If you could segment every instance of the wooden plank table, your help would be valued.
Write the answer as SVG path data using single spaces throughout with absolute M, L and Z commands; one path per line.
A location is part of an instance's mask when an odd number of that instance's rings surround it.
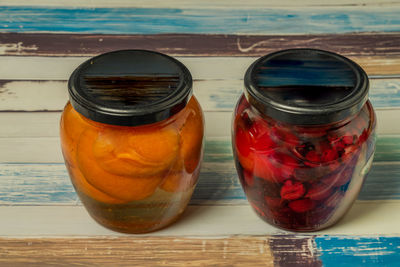
M 292 1 L 197 1 L 175 0 L 162 1 L 90 0 L 71 1 L 51 0 L 12 1 L 2 0 L 0 7 L 0 266 L 94 265 L 109 266 L 337 266 L 399 266 L 400 256 L 400 1 L 338 0 L 333 3 L 313 0 Z M 370 98 L 378 115 L 378 141 L 373 167 L 358 199 L 346 217 L 335 226 L 315 233 L 297 234 L 277 229 L 261 221 L 250 208 L 241 189 L 233 163 L 230 139 L 230 124 L 233 108 L 243 89 L 243 73 L 257 57 L 273 51 L 295 47 L 307 47 L 325 49 L 340 53 L 358 62 L 367 72 L 371 81 Z M 177 57 L 188 67 L 194 78 L 194 92 L 204 109 L 206 120 L 206 146 L 200 179 L 189 207 L 180 220 L 166 229 L 146 235 L 128 235 L 116 233 L 97 225 L 89 216 L 79 201 L 68 178 L 60 150 L 58 126 L 61 111 L 68 99 L 66 81 L 74 68 L 91 56 L 118 49 L 152 49 Z

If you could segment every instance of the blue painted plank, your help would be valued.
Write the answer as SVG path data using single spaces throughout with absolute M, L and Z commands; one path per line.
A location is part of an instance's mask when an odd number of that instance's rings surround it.
M 400 266 L 400 237 L 352 237 L 318 236 L 315 239 L 316 246 L 319 253 L 319 258 L 322 260 L 323 266 L 329 267 L 331 266 L 335 267 L 339 266 L 344 267 L 355 267 L 360 266 L 364 267 L 389 266 Z
M 0 205 L 58 205 L 62 204 L 69 205 L 74 205 L 78 203 L 77 197 L 71 184 L 66 170 L 64 164 L 0 164 Z M 199 181 L 192 198 L 191 203 L 193 205 L 204 204 L 219 201 L 230 203 L 232 202 L 246 204 L 246 199 L 240 184 L 232 161 L 223 163 L 205 163 L 202 170 Z M 369 175 L 359 196 L 359 200 L 377 200 L 400 199 L 400 164 L 394 165 L 379 165 L 373 166 Z
M 400 31 L 400 7 L 385 8 L 363 9 L 349 7 L 348 9 L 338 8 L 324 9 L 320 8 L 294 9 L 270 9 L 266 8 L 254 9 L 189 9 L 167 8 L 67 8 L 0 6 L 0 32 L 64 32 L 118 34 L 145 34 L 168 33 L 210 33 L 233 34 L 264 34 L 335 33 L 362 32 L 393 32 Z
M 0 205 L 51 205 L 58 204 L 74 205 L 79 202 L 69 179 L 64 164 L 25 164 L 0 164 Z M 203 204 L 210 201 L 246 203 L 246 199 L 237 176 L 233 161 L 230 139 L 225 140 L 207 140 L 205 152 L 200 178 L 192 199 L 191 204 Z M 359 200 L 381 200 L 400 199 L 400 153 L 398 153 L 400 141 L 399 136 L 388 136 L 378 138 L 375 162 L 359 196 Z
M 370 81 L 370 92 L 369 90 L 370 98 L 372 103 L 375 108 L 384 107 L 400 107 L 400 79 L 375 79 Z

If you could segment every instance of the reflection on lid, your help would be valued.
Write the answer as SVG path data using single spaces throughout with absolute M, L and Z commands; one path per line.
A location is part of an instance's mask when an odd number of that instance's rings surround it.
M 344 62 L 323 54 L 305 54 L 296 52 L 280 55 L 264 62 L 254 73 L 254 78 L 261 94 L 276 102 L 291 106 L 303 107 L 321 105 L 330 105 L 346 98 L 352 91 L 355 86 L 356 78 L 353 70 L 349 65 Z
M 85 92 L 88 97 L 92 98 L 95 102 L 100 101 L 107 102 L 108 106 L 121 106 L 119 105 L 129 106 L 144 105 L 156 102 L 163 99 L 172 93 L 177 87 L 179 83 L 179 76 L 168 74 L 160 74 L 158 73 L 153 75 L 139 76 L 85 76 L 84 81 L 87 88 Z

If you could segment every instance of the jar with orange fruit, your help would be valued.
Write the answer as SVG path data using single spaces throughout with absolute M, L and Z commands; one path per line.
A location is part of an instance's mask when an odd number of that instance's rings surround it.
M 204 121 L 202 110 L 197 100 L 192 94 L 192 78 L 186 67 L 174 58 L 156 52 L 141 50 L 124 50 L 107 53 L 90 59 L 78 67 L 71 76 L 68 85 L 70 99 L 62 113 L 60 131 L 62 150 L 68 172 L 75 190 L 88 212 L 97 222 L 106 227 L 120 232 L 133 233 L 143 233 L 157 230 L 174 222 L 185 209 L 191 197 L 198 179 L 203 151 Z

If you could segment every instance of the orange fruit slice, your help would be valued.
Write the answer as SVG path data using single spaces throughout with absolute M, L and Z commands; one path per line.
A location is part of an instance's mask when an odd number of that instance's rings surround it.
M 77 157 L 78 165 L 82 173 L 90 185 L 112 197 L 126 201 L 140 200 L 148 197 L 152 195 L 162 180 L 162 175 L 149 177 L 116 175 L 108 172 L 99 166 L 98 162 L 93 153 L 93 149 L 99 134 L 96 131 L 88 129 L 82 135 L 78 144 Z M 112 167 L 116 168 L 117 166 Z
M 97 189 L 87 182 L 87 181 L 80 171 L 75 167 L 71 166 L 67 166 L 68 171 L 70 175 L 71 180 L 73 184 L 76 188 L 77 190 L 82 192 L 88 196 L 98 201 L 109 204 L 121 204 L 125 202 L 126 201 L 116 198 L 112 197 Z
M 185 168 L 188 173 L 192 173 L 196 168 L 200 162 L 202 154 L 203 137 L 204 133 L 203 120 L 201 108 L 197 100 L 193 96 L 187 106 L 187 110 L 186 119 L 184 124 L 181 130 L 181 153 L 184 159 Z
M 172 166 L 178 155 L 179 143 L 179 136 L 177 131 L 171 127 L 161 129 L 153 127 L 154 128 L 137 130 L 116 128 L 108 128 L 102 129 L 94 143 L 93 150 L 94 156 L 101 168 L 108 172 L 116 175 L 142 177 L 148 177 L 156 175 L 160 175 Z
M 69 164 L 76 166 L 76 154 L 77 144 L 81 133 L 85 130 L 87 126 L 87 122 L 85 122 L 80 114 L 73 109 L 69 102 L 65 107 L 64 111 L 61 117 L 60 126 L 60 130 L 61 144 L 65 160 L 69 162 Z

